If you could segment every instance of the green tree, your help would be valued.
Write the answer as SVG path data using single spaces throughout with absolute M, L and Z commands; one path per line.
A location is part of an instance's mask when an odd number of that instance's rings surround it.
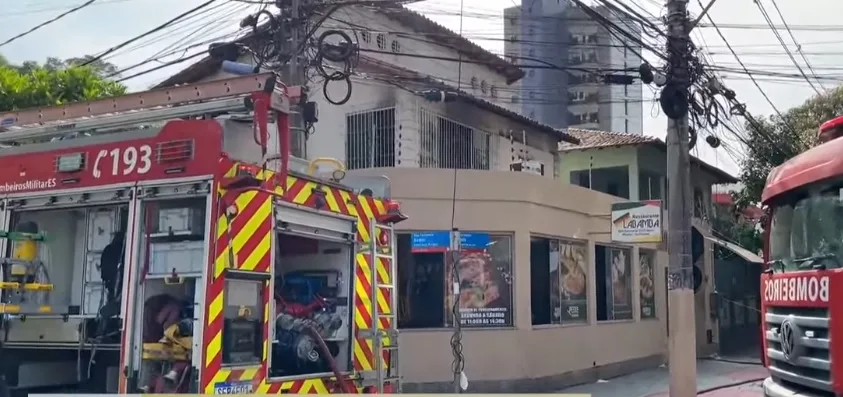
M 742 218 L 733 206 L 715 205 L 713 209 L 711 220 L 712 228 L 719 238 L 723 238 L 727 241 L 735 243 L 748 250 L 754 253 L 759 253 L 762 248 L 762 236 L 755 223 Z
M 94 55 L 85 55 L 81 57 L 74 57 L 63 60 L 55 57 L 48 57 L 43 64 L 33 61 L 25 61 L 18 65 L 11 64 L 6 58 L 0 55 L 0 66 L 7 66 L 12 67 L 26 74 L 40 67 L 52 71 L 65 69 L 74 66 L 78 66 L 95 59 Z M 103 78 L 115 78 L 119 77 L 119 68 L 115 65 L 109 62 L 101 60 L 96 60 L 85 66 L 91 69 Z
M 25 65 L 16 66 L 0 64 L 0 111 L 7 111 L 30 107 L 43 106 L 54 106 L 76 101 L 89 100 L 124 94 L 127 88 L 119 83 L 105 78 L 96 70 L 90 67 L 66 66 L 56 69 L 56 64 L 48 62 L 44 65 Z
M 740 165 L 743 189 L 735 195 L 735 204 L 739 208 L 758 204 L 768 175 L 771 170 L 785 161 L 813 146 L 819 126 L 825 121 L 843 114 L 843 85 L 826 94 L 813 97 L 801 105 L 784 112 L 781 118 L 777 115 L 766 118 L 757 118 L 755 123 L 746 122 L 746 133 L 744 137 L 745 155 Z

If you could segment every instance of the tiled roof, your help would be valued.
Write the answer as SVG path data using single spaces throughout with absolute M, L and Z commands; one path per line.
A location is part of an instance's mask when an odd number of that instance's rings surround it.
M 664 143 L 660 139 L 653 137 L 641 135 L 616 132 L 611 132 L 574 128 L 566 128 L 568 134 L 577 138 L 580 140 L 580 144 L 560 143 L 559 149 L 564 152 L 589 149 L 614 147 L 634 145 Z
M 559 150 L 562 152 L 570 152 L 594 149 L 602 149 L 615 147 L 648 145 L 666 151 L 666 143 L 660 139 L 655 137 L 625 133 L 573 128 L 563 129 L 572 137 L 579 139 L 580 143 L 576 144 L 564 142 L 559 142 Z M 717 177 L 720 183 L 735 183 L 739 180 L 720 168 L 711 165 L 692 155 L 691 160 L 692 165 L 704 170 Z

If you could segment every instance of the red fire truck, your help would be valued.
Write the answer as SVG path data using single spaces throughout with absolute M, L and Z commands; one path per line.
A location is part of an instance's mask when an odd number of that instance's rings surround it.
M 310 163 L 290 157 L 289 107 L 301 99 L 302 88 L 283 86 L 272 73 L 254 75 L 144 92 L 97 101 L 0 114 L 0 256 L 0 292 L 0 367 L 5 385 L 13 391 L 55 391 L 237 394 L 386 392 L 400 389 L 395 311 L 395 244 L 393 224 L 404 219 L 397 203 L 388 199 L 388 179 L 347 177 L 340 161 L 319 158 Z M 334 169 L 325 177 L 325 162 Z
M 762 199 L 769 210 L 766 231 L 765 257 L 767 267 L 761 281 L 763 322 L 762 335 L 765 363 L 771 375 L 764 383 L 765 395 L 770 397 L 789 396 L 843 396 L 843 371 L 834 363 L 843 363 L 843 347 L 834 344 L 843 340 L 843 324 L 835 324 L 834 319 L 843 319 L 843 300 L 831 295 L 843 292 L 843 274 L 841 268 L 843 257 L 843 145 L 843 139 L 837 139 L 843 131 L 843 116 L 823 123 L 819 130 L 818 145 L 775 168 L 768 177 Z

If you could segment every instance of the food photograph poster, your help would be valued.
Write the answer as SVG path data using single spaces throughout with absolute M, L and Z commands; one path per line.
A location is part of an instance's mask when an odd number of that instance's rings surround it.
M 654 269 L 655 263 L 655 252 L 651 251 L 639 250 L 639 266 L 640 270 L 639 279 L 640 301 L 641 319 L 648 319 L 656 318 L 655 287 L 655 273 Z
M 587 298 L 587 281 L 586 270 L 588 254 L 586 245 L 582 243 L 559 240 L 550 240 L 550 266 L 552 319 L 553 323 L 583 323 L 588 321 Z
M 460 324 L 465 327 L 507 327 L 513 325 L 512 309 L 511 280 L 510 238 L 486 238 L 487 243 L 485 250 L 478 244 L 464 248 L 459 254 L 457 260 L 457 269 L 459 276 L 459 302 Z M 447 320 L 452 318 L 453 296 L 452 260 L 446 260 L 446 287 L 447 295 L 445 311 Z
M 611 248 L 606 251 L 608 251 L 606 267 L 608 267 L 607 276 L 607 290 L 611 298 L 607 301 L 611 305 L 609 308 L 610 320 L 623 320 L 632 319 L 631 284 L 631 260 L 628 250 L 615 248 Z

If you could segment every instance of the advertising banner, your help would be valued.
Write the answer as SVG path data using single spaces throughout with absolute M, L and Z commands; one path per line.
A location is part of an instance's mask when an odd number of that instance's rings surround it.
M 588 262 L 587 246 L 583 243 L 560 240 L 550 240 L 550 267 L 552 322 L 565 324 L 572 323 L 584 323 L 588 321 L 587 298 L 587 275 L 586 271 Z
M 483 251 L 469 248 L 460 252 L 457 263 L 457 269 L 460 281 L 459 290 L 459 302 L 460 324 L 465 327 L 506 327 L 513 326 L 511 286 L 511 248 L 502 246 Z M 453 304 L 453 292 L 454 284 L 452 274 L 452 260 L 447 260 L 446 287 L 448 294 L 446 301 L 446 318 L 452 318 Z M 508 244 L 510 239 L 502 239 Z
M 613 242 L 630 243 L 657 243 L 661 242 L 663 237 L 662 224 L 662 202 L 658 200 L 652 200 L 650 201 L 636 201 L 616 203 L 611 205 L 611 237 Z
M 611 299 L 608 300 L 609 308 L 609 320 L 625 320 L 633 318 L 632 313 L 631 263 L 629 250 L 614 248 L 607 248 L 606 263 L 605 262 L 607 278 L 605 279 L 607 293 Z
M 655 251 L 639 250 L 639 279 L 641 319 L 649 319 L 656 318 L 655 287 L 655 273 L 654 269 L 655 265 Z

